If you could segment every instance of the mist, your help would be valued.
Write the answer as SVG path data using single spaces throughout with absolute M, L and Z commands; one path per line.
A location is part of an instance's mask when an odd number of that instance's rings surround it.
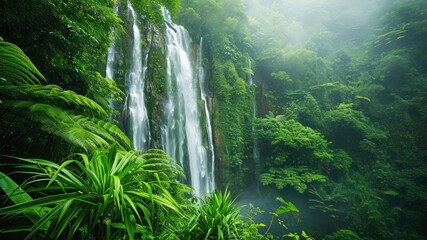
M 310 78 L 318 78 L 327 79 L 331 82 L 335 81 L 337 73 L 333 73 L 331 68 L 325 66 L 323 71 L 318 57 L 325 57 L 329 54 L 335 54 L 337 49 L 344 47 L 348 50 L 353 49 L 360 51 L 362 45 L 374 34 L 380 23 L 384 14 L 390 7 L 391 0 L 361 0 L 357 1 L 329 0 L 247 0 L 243 1 L 246 13 L 248 17 L 251 34 L 254 41 L 254 58 L 268 58 L 275 59 L 260 67 L 265 69 L 270 68 L 270 72 L 286 70 L 292 77 L 303 82 Z M 306 197 L 297 194 L 293 191 L 284 190 L 281 195 L 288 201 L 293 202 L 300 210 L 300 219 L 296 220 L 291 217 L 287 217 L 286 222 L 290 223 L 289 232 L 304 230 L 299 228 L 300 224 L 291 225 L 293 221 L 302 221 L 307 229 L 317 229 L 317 234 L 321 235 L 332 231 L 339 223 L 326 222 L 315 212 L 309 209 L 311 204 Z M 260 186 L 253 185 L 249 187 L 239 195 L 237 203 L 246 206 L 242 212 L 249 213 L 251 209 L 249 206 L 258 207 L 265 211 L 254 217 L 255 222 L 269 223 L 272 218 L 271 213 L 281 204 L 276 201 L 275 196 L 280 196 L 278 192 L 259 191 Z M 311 62 L 301 62 L 307 69 L 295 71 L 307 73 L 313 71 L 312 75 L 301 77 L 291 71 L 298 67 L 290 66 L 291 70 L 283 67 L 291 62 L 296 62 L 297 57 L 309 53 L 313 55 L 307 55 L 305 59 L 314 59 L 315 68 Z M 277 235 L 284 234 L 284 228 L 273 224 L 270 229 L 261 229 L 260 232 L 269 231 Z M 255 80 L 260 82 L 271 77 L 267 74 Z M 278 60 L 274 57 L 275 53 L 281 55 L 284 60 Z M 261 161 L 269 161 L 261 157 Z
M 391 1 L 387 0 L 368 0 L 352 1 L 330 0 L 249 0 L 244 2 L 247 14 L 250 19 L 252 26 L 251 30 L 258 44 L 264 44 L 271 45 L 273 41 L 278 47 L 288 49 L 304 47 L 308 42 L 320 34 L 327 32 L 329 36 L 333 36 L 336 42 L 335 44 L 345 41 L 352 40 L 362 37 L 366 37 L 367 29 L 371 29 L 373 25 L 377 24 L 382 14 Z

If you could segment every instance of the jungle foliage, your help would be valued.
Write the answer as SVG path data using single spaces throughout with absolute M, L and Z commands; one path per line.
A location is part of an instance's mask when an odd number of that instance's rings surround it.
M 284 231 L 276 237 L 287 239 L 424 239 L 427 233 L 423 223 L 427 210 L 427 58 L 427 3 L 423 0 L 365 0 L 349 2 L 336 0 L 302 1 L 247 0 L 169 0 L 131 1 L 142 17 L 160 29 L 162 22 L 160 5 L 166 5 L 180 23 L 188 29 L 195 43 L 203 36 L 203 59 L 213 111 L 217 182 L 219 190 L 230 186 L 230 191 L 213 193 L 203 199 L 188 198 L 189 187 L 177 182 L 182 170 L 162 151 L 135 152 L 129 139 L 109 117 L 111 112 L 108 99 L 120 101 L 123 96 L 121 86 L 102 76 L 113 27 L 126 36 L 112 0 L 60 0 L 16 1 L 0 0 L 0 152 L 2 160 L 0 179 L 2 191 L 0 214 L 2 236 L 32 239 L 135 239 L 276 239 L 269 231 L 273 221 Z M 231 193 L 242 193 L 249 186 L 259 187 L 260 196 L 271 198 L 278 196 L 279 208 L 271 210 L 271 222 L 257 223 L 252 215 L 243 215 Z M 152 90 L 159 95 L 164 94 L 162 82 L 164 67 L 161 48 L 156 48 L 150 60 L 150 68 L 156 68 Z M 286 223 L 296 215 L 301 217 L 294 226 Z M 303 11 L 303 4 L 311 6 L 311 11 Z M 284 200 L 291 196 L 296 205 Z
M 1 101 L 0 108 L 3 113 L 0 119 L 2 128 L 2 145 L 3 153 L 15 154 L 15 147 L 20 146 L 27 147 L 21 142 L 23 138 L 29 145 L 35 142 L 42 142 L 57 138 L 83 150 L 88 151 L 110 144 L 116 141 L 125 149 L 131 149 L 130 139 L 115 125 L 104 120 L 107 116 L 106 110 L 93 100 L 69 90 L 64 90 L 56 85 L 41 85 L 46 83 L 46 79 L 38 70 L 20 48 L 15 45 L 0 39 L 0 65 L 2 69 L 0 73 L 0 93 Z M 47 140 L 31 135 L 33 131 L 45 136 Z
M 305 219 L 316 237 L 330 234 L 324 239 L 398 239 L 403 238 L 422 239 L 427 234 L 420 224 L 421 216 L 426 213 L 426 183 L 425 178 L 426 160 L 426 81 L 427 77 L 425 55 L 426 5 L 424 1 L 380 1 L 376 3 L 364 1 L 362 5 L 372 4 L 376 12 L 360 14 L 365 18 L 361 20 L 352 19 L 356 15 L 335 14 L 340 8 L 338 1 L 304 1 L 299 5 L 290 1 L 250 1 L 245 4 L 249 12 L 255 50 L 253 54 L 256 62 L 255 79 L 260 116 L 255 122 L 255 136 L 258 140 L 261 151 L 260 180 L 265 192 L 276 190 L 285 195 L 295 191 L 303 194 L 300 201 L 305 202 L 317 215 L 315 220 Z M 310 3 L 314 12 L 291 12 L 290 6 L 297 8 Z M 357 11 L 358 3 L 352 3 L 353 11 Z M 331 223 L 322 229 L 321 221 Z
M 427 209 L 425 198 L 426 140 L 426 65 L 425 56 L 426 3 L 422 1 L 363 1 L 348 3 L 337 1 L 211 1 L 185 0 L 177 18 L 188 28 L 194 39 L 203 36 L 209 44 L 205 49 L 214 101 L 217 146 L 221 152 L 221 183 L 231 183 L 232 189 L 242 191 L 255 180 L 259 181 L 261 194 L 273 192 L 284 195 L 303 194 L 297 199 L 308 205 L 317 220 L 306 219 L 307 224 L 318 238 L 329 234 L 327 238 L 397 239 L 404 238 L 421 239 L 426 233 L 420 222 Z M 250 118 L 254 110 L 250 102 L 256 98 L 256 119 L 252 129 L 241 119 Z M 251 74 L 256 85 L 246 84 L 247 98 L 238 97 L 243 91 L 241 78 L 247 82 Z M 246 54 L 250 55 L 253 69 L 248 69 Z M 252 149 L 255 145 L 260 149 L 257 157 Z M 328 226 L 323 226 L 319 221 L 329 222 Z M 241 179 L 247 179 L 245 184 L 240 183 Z
M 2 174 L 2 187 L 15 204 L 1 209 L 0 215 L 4 216 L 3 221 L 7 220 L 13 223 L 22 222 L 16 227 L 1 230 L 5 232 L 22 234 L 28 232 L 26 239 L 38 238 L 53 239 L 65 238 L 70 239 L 80 238 L 85 239 L 117 239 L 124 235 L 133 240 L 138 236 L 144 238 L 154 235 L 156 231 L 160 232 L 167 222 L 157 222 L 153 214 L 161 216 L 165 214 L 169 215 L 168 219 L 184 216 L 181 206 L 176 200 L 179 196 L 173 196 L 171 192 L 182 194 L 185 189 L 177 180 L 179 169 L 163 151 L 149 151 L 142 154 L 119 150 L 113 144 L 109 150 L 97 149 L 89 155 L 83 154 L 77 154 L 71 159 L 58 163 L 42 159 L 17 159 L 21 162 L 12 168 L 16 169 L 12 174 L 20 173 L 29 176 L 22 186 L 17 185 L 9 178 Z M 22 214 L 29 218 L 29 222 L 22 221 Z M 29 194 L 35 196 L 33 199 Z
M 222 159 L 219 168 L 218 181 L 222 189 L 228 185 L 234 189 L 242 188 L 245 182 L 253 180 L 247 174 L 251 168 L 249 155 L 251 150 L 250 146 L 252 138 L 251 129 L 253 115 L 254 87 L 247 84 L 247 78 L 250 73 L 248 68 L 249 52 L 251 45 L 251 40 L 248 27 L 248 21 L 241 1 L 211 0 L 207 1 L 195 0 L 184 0 L 180 2 L 182 7 L 178 15 L 178 22 L 186 27 L 194 39 L 203 38 L 204 46 L 203 53 L 205 64 L 207 68 L 207 81 L 213 101 L 213 117 L 217 156 Z

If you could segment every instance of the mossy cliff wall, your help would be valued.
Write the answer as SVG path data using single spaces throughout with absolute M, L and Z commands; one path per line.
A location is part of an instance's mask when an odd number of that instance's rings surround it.
M 253 170 L 252 129 L 253 113 L 253 88 L 247 84 L 243 78 L 247 75 L 242 72 L 239 74 L 234 61 L 223 61 L 217 56 L 212 56 L 209 60 L 209 75 L 208 80 L 212 89 L 213 97 L 213 119 L 212 119 L 214 130 L 217 182 L 219 188 L 223 188 L 228 187 L 234 190 L 240 190 L 256 179 L 250 177 Z
M 166 63 L 163 30 L 154 26 L 145 18 L 140 14 L 136 14 L 139 20 L 137 20 L 141 35 L 141 45 L 143 56 L 148 51 L 147 73 L 145 81 L 145 101 L 150 122 L 150 148 L 161 148 L 160 135 L 160 127 L 162 122 L 163 110 L 163 104 L 165 99 L 166 87 Z M 118 9 L 118 14 L 122 21 L 122 25 L 123 29 L 117 29 L 114 34 L 115 53 L 114 66 L 114 79 L 125 94 L 128 90 L 126 87 L 126 75 L 131 67 L 133 38 L 133 18 L 126 2 L 119 2 Z M 113 104 L 116 111 L 116 118 L 119 122 L 121 128 L 129 135 L 130 129 L 128 117 L 124 108 L 126 103 L 126 97 L 123 102 L 117 102 Z
M 254 175 L 253 145 L 252 128 L 253 117 L 254 85 L 247 84 L 248 72 L 248 61 L 247 54 L 236 48 L 230 53 L 230 47 L 215 43 L 214 39 L 206 36 L 206 41 L 203 45 L 203 67 L 205 67 L 207 92 L 209 96 L 209 104 L 213 133 L 215 152 L 215 176 L 218 188 L 224 188 L 228 186 L 234 190 L 240 190 L 250 182 L 255 180 Z M 164 29 L 152 25 L 145 19 L 139 17 L 138 21 L 141 33 L 143 52 L 149 47 L 146 79 L 144 92 L 147 110 L 150 121 L 150 148 L 161 148 L 161 127 L 163 123 L 164 109 L 164 104 L 167 97 L 166 74 L 166 55 Z M 116 47 L 115 73 L 114 78 L 123 91 L 126 92 L 125 76 L 130 66 L 132 46 L 132 26 L 133 20 L 126 5 L 122 3 L 119 7 L 119 15 L 123 21 L 123 31 L 118 31 L 116 38 Z M 128 129 L 126 115 L 122 113 L 118 118 L 122 129 Z M 199 48 L 198 42 L 193 39 L 192 55 L 198 54 Z M 114 106 L 118 111 L 123 113 L 124 102 Z M 201 114 L 201 124 L 206 123 L 205 115 Z M 202 100 L 200 100 L 201 109 L 204 109 Z M 203 131 L 205 141 L 207 133 Z

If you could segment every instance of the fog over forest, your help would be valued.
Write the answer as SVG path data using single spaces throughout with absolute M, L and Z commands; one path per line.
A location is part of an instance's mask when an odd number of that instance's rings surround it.
M 427 212 L 427 0 L 28 0 L 22 1 L 0 0 L 0 239 L 98 239 L 102 240 L 155 239 L 336 240 L 424 240 L 427 236 L 425 221 Z
M 387 0 L 379 0 L 371 1 L 367 0 L 355 1 L 325 0 L 292 0 L 276 1 L 248 0 L 243 2 L 248 16 L 251 22 L 255 22 L 252 32 L 258 44 L 271 44 L 271 40 L 286 48 L 299 48 L 304 46 L 310 41 L 315 41 L 317 36 L 322 35 L 330 35 L 342 41 L 351 41 L 356 38 L 369 37 L 370 32 L 365 31 L 372 31 L 372 26 L 378 24 L 382 15 L 393 1 Z M 339 44 L 343 42 L 335 42 Z

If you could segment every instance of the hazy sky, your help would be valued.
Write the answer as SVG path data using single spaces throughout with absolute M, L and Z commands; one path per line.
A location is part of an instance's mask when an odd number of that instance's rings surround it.
M 291 45 L 294 46 L 302 46 L 313 36 L 321 32 L 329 31 L 343 39 L 347 37 L 351 38 L 363 31 L 367 26 L 372 27 L 379 19 L 380 13 L 390 0 L 244 0 L 244 2 L 248 15 L 254 24 L 260 27 L 255 30 L 263 33 L 254 32 L 254 34 L 264 35 L 257 39 L 276 39 L 279 43 L 281 39 L 283 47 Z

